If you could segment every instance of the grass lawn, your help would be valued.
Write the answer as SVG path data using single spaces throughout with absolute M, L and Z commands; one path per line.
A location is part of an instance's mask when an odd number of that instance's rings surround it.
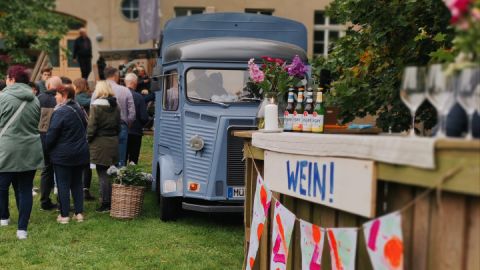
M 56 224 L 57 211 L 50 212 L 40 211 L 39 195 L 35 196 L 29 227 L 27 241 L 16 240 L 16 224 L 18 216 L 12 189 L 10 195 L 11 224 L 6 227 L 0 227 L 0 269 L 241 269 L 243 257 L 243 224 L 241 215 L 212 215 L 188 212 L 175 222 L 162 222 L 158 217 L 155 193 L 150 191 L 146 193 L 143 213 L 139 218 L 129 221 L 114 220 L 107 214 L 96 213 L 97 202 L 85 202 L 86 221 L 82 223 L 71 222 L 67 225 Z M 151 167 L 153 138 L 146 135 L 143 140 L 140 165 L 149 173 Z M 98 198 L 98 179 L 95 171 L 92 186 L 94 196 Z M 39 187 L 38 171 L 34 186 Z

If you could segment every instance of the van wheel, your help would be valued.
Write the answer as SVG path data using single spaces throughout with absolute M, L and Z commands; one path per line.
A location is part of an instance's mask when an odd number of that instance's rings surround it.
M 167 221 L 176 220 L 177 217 L 181 210 L 181 198 L 179 197 L 165 197 L 161 195 L 160 175 L 160 171 L 157 167 L 156 188 L 157 198 L 157 202 L 159 205 L 159 209 L 160 219 L 163 221 Z

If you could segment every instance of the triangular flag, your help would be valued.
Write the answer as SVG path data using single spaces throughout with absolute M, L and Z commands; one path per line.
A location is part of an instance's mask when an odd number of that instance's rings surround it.
M 401 225 L 401 217 L 400 213 L 396 212 L 395 213 L 389 214 L 368 222 L 363 225 L 367 249 L 374 269 L 403 270 L 403 241 Z
M 321 263 L 325 233 L 323 229 L 316 225 L 310 223 L 300 219 L 301 244 L 302 264 L 302 270 L 321 270 Z
M 296 216 L 286 208 L 279 202 L 277 201 L 275 205 L 275 210 L 274 215 L 272 237 L 272 248 L 270 265 L 270 269 L 279 270 L 286 269 L 286 267 L 288 256 L 288 251 L 291 240 L 291 235 L 294 227 Z
M 330 250 L 332 270 L 351 270 L 355 269 L 356 244 L 357 240 L 357 228 L 327 228 L 327 234 Z
M 248 270 L 252 269 L 255 261 L 257 252 L 259 247 L 259 241 L 263 232 L 267 214 L 270 206 L 271 200 L 271 192 L 267 188 L 264 183 L 264 181 L 260 175 L 258 175 L 253 207 L 252 223 L 250 229 L 250 239 L 247 259 L 246 268 Z

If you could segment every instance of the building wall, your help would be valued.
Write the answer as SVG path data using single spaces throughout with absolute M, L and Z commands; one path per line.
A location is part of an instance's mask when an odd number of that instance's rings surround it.
M 75 16 L 87 21 L 87 30 L 92 42 L 94 54 L 93 59 L 97 59 L 98 55 L 98 50 L 115 49 L 142 48 L 152 47 L 152 43 L 148 42 L 144 44 L 138 44 L 138 21 L 131 21 L 125 18 L 121 12 L 121 0 L 57 0 L 57 10 L 61 12 Z M 324 10 L 330 0 L 300 0 L 296 1 L 278 0 L 160 0 L 161 25 L 163 26 L 167 20 L 175 17 L 175 7 L 198 7 L 205 8 L 207 12 L 244 12 L 246 8 L 253 9 L 270 9 L 274 11 L 272 15 L 288 18 L 301 22 L 307 27 L 308 33 L 308 54 L 312 55 L 314 12 L 316 10 Z M 99 42 L 94 38 L 99 34 L 103 36 L 103 41 Z

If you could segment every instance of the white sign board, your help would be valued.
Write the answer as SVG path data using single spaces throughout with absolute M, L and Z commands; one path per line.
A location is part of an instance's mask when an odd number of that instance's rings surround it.
M 273 191 L 312 202 L 366 217 L 375 217 L 376 190 L 376 182 L 374 162 L 365 160 L 296 155 L 265 151 L 264 161 L 265 181 L 268 187 Z

